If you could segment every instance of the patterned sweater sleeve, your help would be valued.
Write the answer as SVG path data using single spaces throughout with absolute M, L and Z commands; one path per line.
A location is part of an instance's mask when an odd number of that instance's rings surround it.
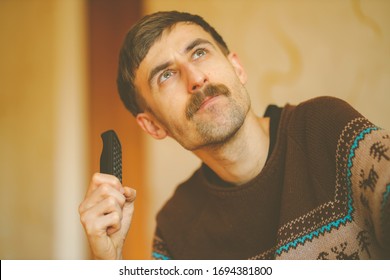
M 349 147 L 347 162 L 347 181 L 351 186 L 353 200 L 355 205 L 356 213 L 355 220 L 363 226 L 372 229 L 380 246 L 387 252 L 390 250 L 390 147 L 390 132 L 373 125 L 368 125 L 357 130 L 355 135 L 351 139 Z
M 157 229 L 153 240 L 152 257 L 152 259 L 157 260 L 169 260 L 173 259 L 170 254 L 168 249 L 167 245 L 161 236 L 158 229 Z
M 361 243 L 369 242 L 365 234 L 370 233 L 384 253 L 390 252 L 390 132 L 376 126 L 353 108 L 347 103 L 339 99 L 331 97 L 315 98 L 308 102 L 311 114 L 304 115 L 312 127 L 317 127 L 318 131 L 314 135 L 320 135 L 326 142 L 329 146 L 329 151 L 336 151 L 336 185 L 347 192 L 346 196 L 336 191 L 335 201 L 342 200 L 342 204 L 346 206 L 346 215 L 343 219 L 344 222 L 353 221 L 360 227 L 361 236 L 357 236 Z M 314 141 L 307 141 L 308 146 Z M 321 143 L 319 139 L 313 143 Z M 315 146 L 311 150 L 319 148 Z

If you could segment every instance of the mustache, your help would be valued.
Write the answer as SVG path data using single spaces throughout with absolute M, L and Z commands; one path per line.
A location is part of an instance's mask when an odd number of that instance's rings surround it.
M 221 84 L 209 84 L 202 90 L 200 90 L 193 93 L 191 97 L 188 101 L 185 112 L 187 120 L 191 120 L 196 112 L 198 111 L 204 101 L 207 97 L 215 97 L 219 95 L 222 95 L 228 97 L 232 94 L 231 93 L 230 91 L 225 85 Z

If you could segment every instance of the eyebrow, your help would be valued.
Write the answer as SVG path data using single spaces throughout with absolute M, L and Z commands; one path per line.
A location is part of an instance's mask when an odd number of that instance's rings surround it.
M 148 80 L 149 85 L 151 85 L 151 82 L 157 74 L 161 71 L 165 69 L 170 65 L 173 63 L 171 61 L 167 61 L 158 65 L 151 70 L 149 75 Z M 184 52 L 185 54 L 189 52 L 193 49 L 199 45 L 203 44 L 207 44 L 213 46 L 211 47 L 215 48 L 213 44 L 209 41 L 205 39 L 204 39 L 199 38 L 194 40 L 190 43 L 187 46 L 184 50 Z
M 185 49 L 185 53 L 187 53 L 191 51 L 193 49 L 199 45 L 204 44 L 208 44 L 212 46 L 214 45 L 209 41 L 205 39 L 197 38 L 199 39 L 196 39 L 189 44 Z

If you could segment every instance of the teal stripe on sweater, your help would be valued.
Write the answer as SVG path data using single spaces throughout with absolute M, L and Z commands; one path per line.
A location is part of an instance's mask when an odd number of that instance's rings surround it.
M 346 216 L 321 227 L 315 230 L 308 234 L 298 238 L 280 247 L 276 250 L 276 254 L 279 255 L 284 252 L 288 252 L 292 248 L 296 248 L 299 244 L 303 244 L 307 241 L 312 239 L 326 232 L 330 232 L 332 229 L 337 228 L 341 225 L 344 225 L 348 222 L 352 221 L 352 214 L 354 210 L 352 205 L 353 201 L 352 196 L 352 184 L 350 179 L 352 174 L 351 169 L 353 165 L 352 161 L 355 156 L 355 151 L 358 147 L 360 141 L 364 139 L 365 136 L 375 130 L 380 129 L 377 127 L 371 127 L 362 131 L 355 139 L 351 147 L 350 152 L 348 157 L 347 176 L 347 184 L 348 210 Z
M 155 259 L 164 260 L 170 260 L 172 259 L 162 254 L 155 252 L 153 252 L 152 255 Z

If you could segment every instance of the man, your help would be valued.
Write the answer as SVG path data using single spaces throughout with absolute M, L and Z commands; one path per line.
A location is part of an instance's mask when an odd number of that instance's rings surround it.
M 118 89 L 125 106 L 132 112 L 141 128 L 156 139 L 171 137 L 202 160 L 203 164 L 188 180 L 179 186 L 173 196 L 158 214 L 153 259 L 346 259 L 370 258 L 375 259 L 388 257 L 390 246 L 389 238 L 390 144 L 389 133 L 376 127 L 343 101 L 329 97 L 316 98 L 296 106 L 286 105 L 283 109 L 270 105 L 264 117 L 259 118 L 253 113 L 245 86 L 247 77 L 237 55 L 230 51 L 220 35 L 199 16 L 176 12 L 160 12 L 145 17 L 128 32 L 121 51 L 118 76 Z M 122 247 L 131 222 L 135 191 L 122 185 L 114 176 L 96 173 L 93 177 L 85 198 L 78 209 L 95 259 L 117 259 L 122 257 Z

